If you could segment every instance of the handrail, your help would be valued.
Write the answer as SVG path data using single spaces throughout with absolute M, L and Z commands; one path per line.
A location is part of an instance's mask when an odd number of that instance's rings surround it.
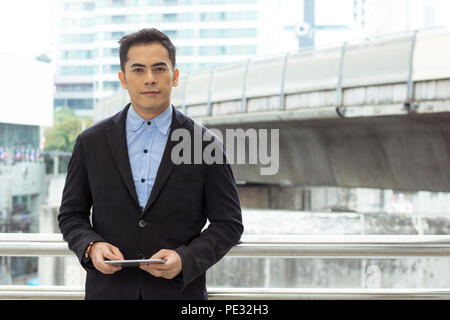
M 345 235 L 315 236 L 317 235 L 297 236 L 262 235 L 260 236 L 243 236 L 239 244 L 232 248 L 226 256 L 233 257 L 272 257 L 295 258 L 338 258 L 391 257 L 450 257 L 450 236 L 442 235 Z M 354 299 L 359 300 L 382 299 L 450 299 L 450 288 L 405 289 L 317 288 L 213 288 L 207 287 L 209 300 L 226 299 L 244 300 L 249 299 Z M 0 256 L 74 256 L 60 234 L 4 233 L 0 233 Z M 84 288 L 80 286 L 42 286 L 0 285 L 0 299 L 84 299 Z
M 270 235 L 268 236 L 243 236 L 240 242 L 228 252 L 227 256 L 232 257 L 281 257 L 288 258 L 347 257 L 351 258 L 378 257 L 450 257 L 450 236 L 442 235 L 427 235 L 423 236 L 409 235 L 349 235 L 343 236 L 339 235 L 321 236 L 312 235 L 304 236 L 288 236 Z M 61 234 L 5 233 L 0 233 L 0 256 L 73 256 Z
M 427 289 L 370 289 L 348 288 L 344 289 L 328 288 L 219 288 L 207 287 L 208 299 L 213 300 L 244 300 L 253 299 L 276 300 L 320 299 L 325 300 L 329 299 L 362 300 L 387 299 L 420 299 L 445 300 L 450 299 L 450 289 L 431 288 Z M 77 300 L 84 299 L 84 286 L 37 286 L 15 285 L 0 285 L 0 299 L 23 299 L 56 300 Z

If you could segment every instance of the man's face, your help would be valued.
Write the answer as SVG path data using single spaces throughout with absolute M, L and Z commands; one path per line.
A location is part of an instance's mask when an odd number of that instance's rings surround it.
M 154 112 L 159 113 L 165 110 L 169 106 L 171 90 L 172 86 L 177 86 L 179 73 L 178 69 L 173 70 L 167 49 L 158 42 L 134 45 L 129 48 L 128 55 L 128 60 L 124 66 L 125 72 L 119 72 L 119 78 L 123 88 L 128 90 L 131 101 L 134 107 L 143 112 Z

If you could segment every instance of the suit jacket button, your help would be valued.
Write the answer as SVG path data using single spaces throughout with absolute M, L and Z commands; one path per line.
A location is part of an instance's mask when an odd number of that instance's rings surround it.
M 145 220 L 139 220 L 139 226 L 142 228 L 146 226 L 146 224 L 147 224 Z

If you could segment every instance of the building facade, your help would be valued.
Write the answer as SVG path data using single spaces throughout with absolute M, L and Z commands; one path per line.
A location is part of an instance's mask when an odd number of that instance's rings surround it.
M 207 67 L 246 59 L 253 56 L 267 54 L 283 49 L 274 44 L 281 23 L 279 11 L 283 9 L 279 1 L 259 0 L 105 0 L 99 1 L 67 0 L 61 2 L 58 42 L 57 46 L 54 102 L 55 106 L 67 106 L 76 110 L 78 116 L 90 116 L 95 102 L 121 89 L 117 74 L 120 70 L 118 40 L 123 36 L 141 29 L 155 27 L 170 37 L 177 49 L 177 68 L 184 73 Z

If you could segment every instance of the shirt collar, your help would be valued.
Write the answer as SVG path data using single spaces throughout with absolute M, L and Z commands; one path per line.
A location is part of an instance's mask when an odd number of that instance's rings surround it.
M 172 117 L 172 104 L 170 104 L 168 108 L 163 112 L 156 117 L 151 120 L 150 119 L 151 123 L 155 125 L 162 134 L 166 136 L 168 133 L 170 128 Z M 131 105 L 128 111 L 127 116 L 127 123 L 129 124 L 129 128 L 134 132 L 140 129 L 147 121 L 142 118 L 139 114 L 137 114 L 132 105 Z

